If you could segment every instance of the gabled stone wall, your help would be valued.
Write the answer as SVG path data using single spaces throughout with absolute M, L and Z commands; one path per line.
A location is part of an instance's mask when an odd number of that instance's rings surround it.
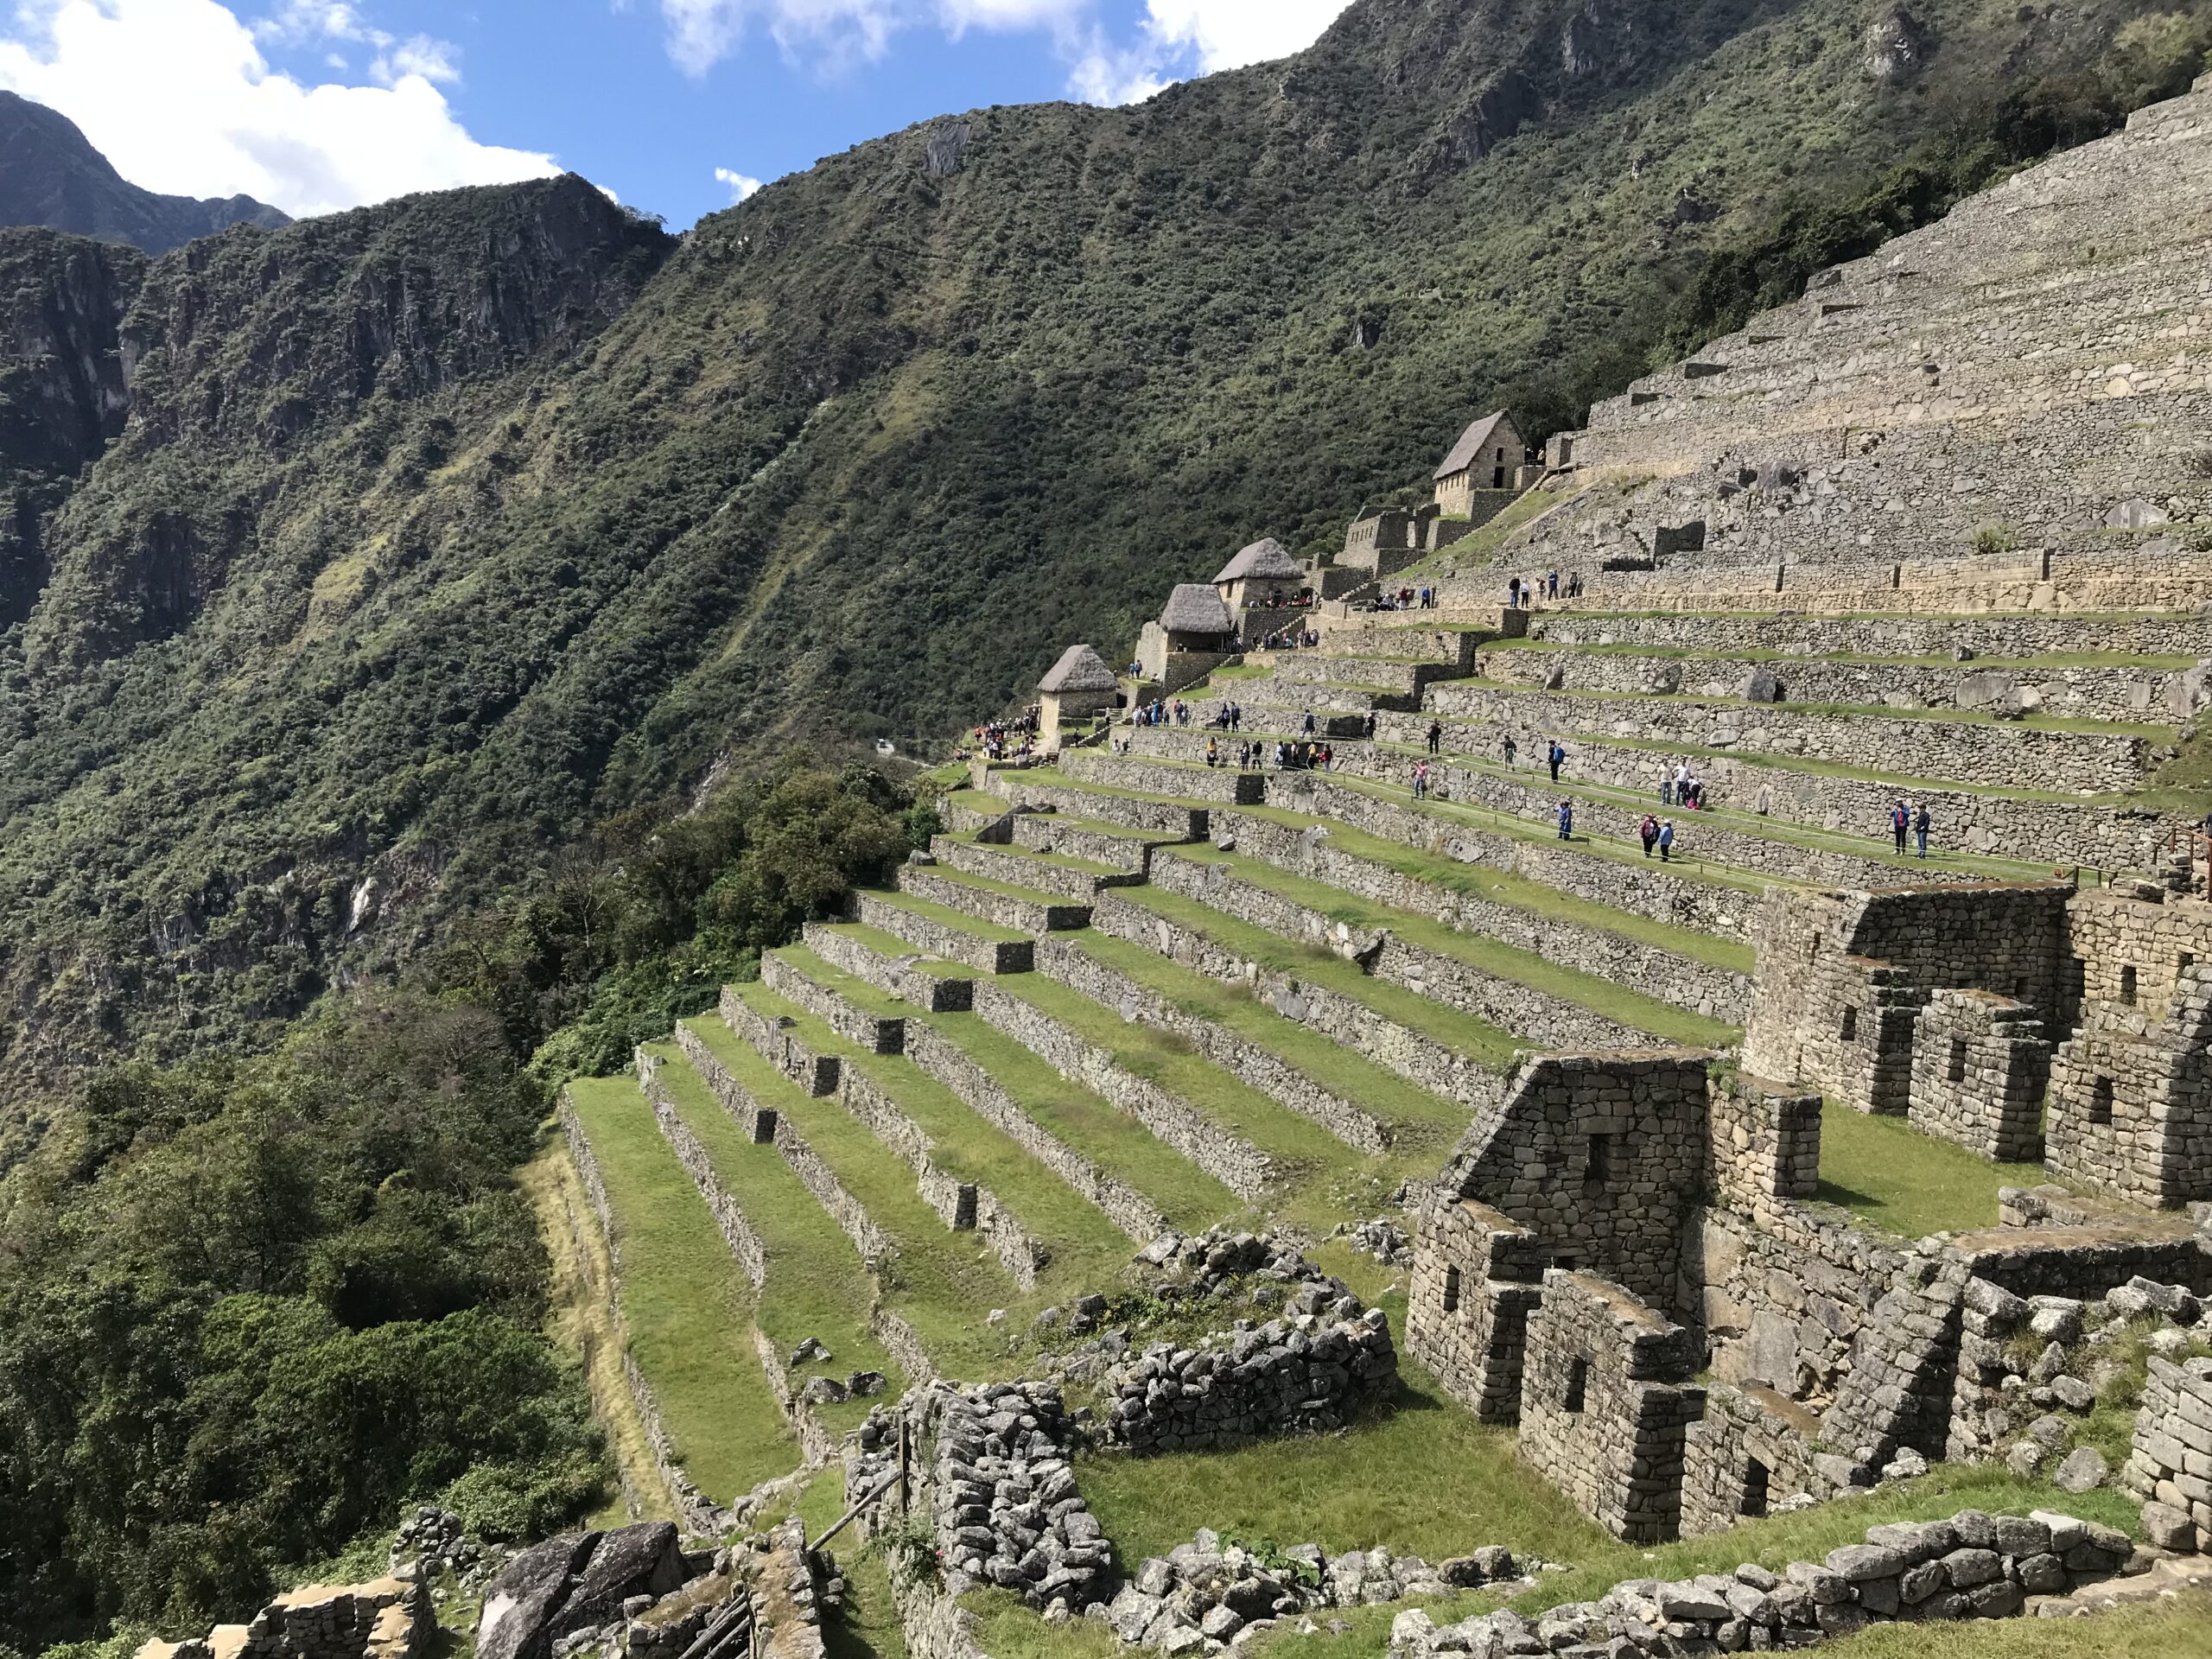
M 1552 1268 L 1544 1276 L 1541 1303 L 1529 1319 L 1519 1447 L 1522 1458 L 1615 1535 L 1634 1542 L 1660 1542 L 1679 1535 L 1687 1427 L 1704 1414 L 1705 1391 L 1690 1382 L 1699 1360 L 1692 1333 L 1662 1318 L 1638 1299 L 1595 1275 Z
M 1986 991 L 1946 988 L 1934 991 L 1916 1021 L 1912 1036 L 1912 1065 L 1907 1117 L 1916 1127 L 1999 1160 L 2021 1161 L 2040 1156 L 2044 1096 L 2050 1072 L 2050 1047 L 2043 1026 L 2026 1004 Z

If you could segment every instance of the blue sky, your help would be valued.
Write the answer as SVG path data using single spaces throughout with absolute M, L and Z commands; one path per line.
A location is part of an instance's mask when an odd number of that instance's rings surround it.
M 868 137 L 950 110 L 1059 98 L 1125 103 L 1181 77 L 1286 54 L 1318 35 L 1342 0 L 477 0 L 462 7 L 429 0 L 15 0 L 0 16 L 0 85 L 63 111 L 135 183 L 189 195 L 251 194 L 300 214 L 332 211 L 414 190 L 524 177 L 570 168 L 679 229 L 747 190 Z

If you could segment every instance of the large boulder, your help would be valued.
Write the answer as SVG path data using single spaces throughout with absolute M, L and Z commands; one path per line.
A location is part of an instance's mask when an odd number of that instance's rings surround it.
M 674 1524 L 664 1521 L 644 1522 L 609 1531 L 567 1535 L 545 1541 L 516 1556 L 486 1590 L 475 1645 L 479 1659 L 550 1659 L 553 1643 L 563 1635 L 614 1620 L 626 1599 L 639 1595 L 658 1598 L 683 1586 L 687 1571 Z
M 1770 666 L 1762 665 L 1754 669 L 1743 683 L 1739 695 L 1745 700 L 1756 702 L 1776 703 L 1783 700 L 1783 685 Z

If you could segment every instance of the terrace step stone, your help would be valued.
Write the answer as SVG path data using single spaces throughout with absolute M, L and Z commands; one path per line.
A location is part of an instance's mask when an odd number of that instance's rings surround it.
M 1032 940 L 995 940 L 959 928 L 899 904 L 887 896 L 861 888 L 853 894 L 854 916 L 861 923 L 894 936 L 923 952 L 969 966 L 979 972 L 995 974 L 1029 971 L 1034 956 Z
M 911 864 L 900 867 L 898 878 L 899 891 L 1000 926 L 1036 934 L 1078 929 L 1090 925 L 1090 907 L 1041 893 L 1003 892 L 957 879 L 957 874 Z

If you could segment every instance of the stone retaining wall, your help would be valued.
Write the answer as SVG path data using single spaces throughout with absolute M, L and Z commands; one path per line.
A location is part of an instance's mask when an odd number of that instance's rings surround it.
M 1030 971 L 1033 961 L 1031 941 L 995 942 L 890 903 L 863 889 L 854 893 L 854 916 L 859 922 L 892 934 L 919 950 L 991 974 Z
M 1312 1028 L 1422 1088 L 1474 1109 L 1496 1099 L 1501 1090 L 1499 1075 L 1478 1059 L 1456 1052 L 1338 993 L 1261 968 L 1205 936 L 1126 900 L 1103 897 L 1092 922 L 1099 931 L 1134 943 L 1215 978 L 1250 984 L 1274 1011 Z
M 2145 1531 L 2161 1547 L 2183 1550 L 2196 1549 L 2212 1539 L 2212 1359 L 2196 1358 L 2179 1365 L 2156 1356 L 2150 1358 L 2129 1458 L 2122 1471 L 2123 1486 L 2143 1503 Z
M 2149 764 L 2150 743 L 2139 736 L 2048 729 L 2011 722 L 1981 723 L 1828 713 L 1784 705 L 1707 702 L 1683 697 L 1647 699 L 1580 697 L 1454 683 L 1433 688 L 1427 705 L 1445 718 L 1522 731 L 1684 743 L 1694 747 L 1799 754 L 1905 776 L 1933 775 L 1964 782 L 2070 791 L 2139 787 Z M 1390 734 L 1413 742 L 1426 730 L 1425 715 L 1385 715 Z M 1486 733 L 1477 748 L 1489 747 Z
M 1388 1150 L 1389 1134 L 1372 1115 L 1335 1096 L 1273 1054 L 1208 1019 L 1183 1013 L 1168 1000 L 1111 969 L 1071 942 L 1046 940 L 1039 942 L 1037 970 L 1129 1020 L 1184 1037 L 1200 1055 L 1291 1110 L 1315 1122 L 1353 1148 L 1371 1154 Z
M 940 836 L 932 838 L 931 852 L 940 863 L 958 871 L 1036 892 L 1051 893 L 1076 904 L 1088 904 L 1100 889 L 1141 883 L 1141 872 L 1120 871 L 1093 873 L 1008 852 L 983 842 Z
M 1154 868 L 1154 884 L 1287 939 L 1318 944 L 1358 963 L 1371 976 L 1478 1018 L 1503 1031 L 1548 1048 L 1646 1047 L 1656 1039 L 1643 1029 L 1511 979 L 1485 973 L 1459 959 L 1409 944 L 1387 930 L 1355 930 L 1238 876 L 1224 866 L 1165 857 Z
M 1141 876 L 1148 867 L 1156 842 L 1135 836 L 1110 833 L 1077 823 L 1058 813 L 1018 812 L 1012 819 L 1013 842 L 1033 852 L 1076 857 Z
M 1011 810 L 1048 809 L 1059 814 L 1111 823 L 1130 829 L 1157 831 L 1185 840 L 1202 839 L 1207 832 L 1208 808 L 1183 799 L 1154 800 L 1123 795 L 1103 795 L 1020 770 L 994 769 L 988 772 L 979 786 L 1007 801 Z
M 1089 924 L 1090 908 L 1088 905 L 1043 900 L 1033 900 L 951 880 L 931 868 L 910 863 L 899 868 L 898 884 L 900 890 L 996 925 L 1034 934 L 1080 928 Z
M 662 1133 L 705 1202 L 721 1236 L 756 1291 L 766 1283 L 766 1261 L 764 1249 L 743 1212 L 722 1186 L 708 1153 L 680 1115 L 666 1087 L 658 1080 L 658 1060 L 641 1049 L 635 1057 L 642 1089 Z M 696 1034 L 678 1023 L 678 1046 L 718 1094 L 739 1087 Z
M 565 1139 L 604 1236 L 609 1265 L 606 1299 L 616 1330 L 624 1334 L 620 1359 L 623 1376 L 661 1482 L 686 1525 L 699 1532 L 716 1533 L 733 1517 L 695 1485 L 676 1455 L 676 1441 L 667 1428 L 656 1395 L 628 1348 L 626 1319 L 620 1307 L 620 1231 L 596 1159 L 579 1119 L 564 1092 L 559 1116 Z
M 967 1011 L 972 1005 L 972 980 L 966 976 L 938 973 L 909 961 L 884 956 L 859 939 L 819 923 L 804 924 L 803 939 L 805 945 L 830 966 L 928 1013 Z
M 1233 768 L 1213 768 L 1197 772 L 1185 768 L 1148 765 L 1141 757 L 1084 750 L 1063 757 L 1062 770 L 1073 779 L 1154 794 L 1180 797 L 1216 804 L 1260 804 L 1264 798 L 1265 779 L 1260 774 L 1242 772 Z M 1179 729 L 1165 728 L 1135 728 L 1123 735 L 1133 737 L 1141 733 Z M 1200 731 L 1198 748 L 1203 753 L 1205 734 Z
M 1942 656 L 1962 648 L 1981 657 L 2013 659 L 2071 652 L 2095 651 L 2151 656 L 2202 656 L 2207 628 L 2201 618 L 2169 615 L 2066 616 L 2045 613 L 1999 616 L 1827 616 L 1793 611 L 1777 614 L 1643 615 L 1569 610 L 1540 613 L 1529 627 L 1529 637 L 1558 645 L 1681 645 L 1688 632 L 1700 645 L 1715 652 L 1770 650 L 1812 653 Z
M 1110 1439 L 1139 1453 L 1225 1449 L 1276 1436 L 1331 1432 L 1346 1427 L 1368 1406 L 1388 1397 L 1396 1381 L 1396 1358 L 1386 1318 L 1379 1309 L 1354 1313 L 1305 1314 L 1206 1338 L 1192 1348 L 1156 1343 L 1107 1379 L 1106 1429 Z
M 1034 1006 L 990 983 L 979 981 L 976 988 L 976 1013 L 1014 1038 L 1070 1080 L 1089 1089 L 1136 1119 L 1163 1142 L 1173 1147 L 1248 1202 L 1262 1198 L 1275 1176 L 1272 1160 L 1258 1147 L 1210 1122 L 1174 1095 L 1123 1067 L 1111 1052 L 1084 1039 Z
M 1496 683 L 1558 690 L 1742 699 L 1750 683 L 1767 681 L 1771 692 L 1760 702 L 1912 709 L 1978 709 L 2017 704 L 2023 691 L 2034 700 L 2029 706 L 2045 715 L 2135 723 L 2165 721 L 2178 671 L 2121 666 L 2002 668 L 1963 663 L 1852 662 L 1812 658 L 1772 660 L 1713 656 L 1640 656 L 1623 652 L 1505 649 L 1485 652 L 1475 665 L 1476 677 Z M 1703 642 L 1694 626 L 1685 626 L 1674 643 Z
M 904 1017 L 877 1015 L 854 1005 L 829 988 L 818 983 L 786 959 L 772 952 L 761 957 L 761 982 L 769 989 L 828 1025 L 837 1035 L 878 1056 L 895 1056 L 903 1052 Z
M 1444 888 L 1345 850 L 1335 843 L 1325 824 L 1301 829 L 1240 812 L 1219 826 L 1235 850 L 1296 874 L 1387 906 L 1431 917 L 1460 931 L 1483 936 L 1662 1001 L 1729 1023 L 1740 1025 L 1749 1010 L 1751 976 L 1601 929 Z M 1378 976 L 1405 984 L 1404 974 L 1419 972 L 1412 958 L 1431 957 L 1395 939 L 1373 966 Z M 1314 942 L 1334 944 L 1345 929 L 1316 912 L 1300 912 L 1323 924 L 1324 932 L 1306 934 Z
M 1564 843 L 1526 839 L 1462 818 L 1427 811 L 1348 787 L 1326 774 L 1295 772 L 1269 779 L 1271 803 L 1287 810 L 1333 820 L 1370 835 L 1472 865 L 1488 864 L 1591 902 L 1739 942 L 1750 940 L 1761 894 L 1673 871 L 1654 861 L 1646 868 L 1605 859 Z
M 1080 1156 L 1037 1123 L 984 1068 L 976 1064 L 957 1045 L 926 1026 L 916 1025 L 909 1029 L 907 1058 L 1048 1167 L 1081 1197 L 1097 1206 L 1120 1231 L 1137 1243 L 1148 1243 L 1168 1229 L 1164 1215 L 1139 1192 Z

